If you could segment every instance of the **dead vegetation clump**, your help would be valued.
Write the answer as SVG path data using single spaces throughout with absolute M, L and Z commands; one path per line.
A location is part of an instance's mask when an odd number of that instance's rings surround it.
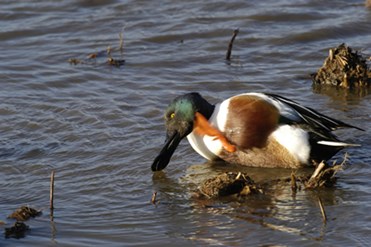
M 104 63 L 112 66 L 119 67 L 125 64 L 125 59 L 113 58 L 113 53 L 115 52 L 119 52 L 120 57 L 123 57 L 123 53 L 124 49 L 123 48 L 124 42 L 123 38 L 123 34 L 122 31 L 119 35 L 120 40 L 119 43 L 119 47 L 117 48 L 113 48 L 109 45 L 106 50 L 101 51 L 92 53 L 87 55 L 85 58 L 72 58 L 68 59 L 68 62 L 72 65 L 85 64 L 92 65 L 96 65 L 98 60 L 99 61 L 103 59 Z
M 350 88 L 367 87 L 371 85 L 371 72 L 369 69 L 365 58 L 364 58 L 356 51 L 354 51 L 344 43 L 335 48 L 331 49 L 330 48 L 328 57 L 325 60 L 323 65 L 316 73 L 312 74 L 313 84 L 327 85 L 338 86 L 344 88 Z
M 28 227 L 25 223 L 17 221 L 17 222 L 14 223 L 14 225 L 8 228 L 5 228 L 5 238 L 17 238 L 15 239 L 23 238 L 25 235 L 26 231 L 30 230 L 29 229 L 29 225 Z
M 324 162 L 321 162 L 317 167 L 315 171 L 312 176 L 307 179 L 304 183 L 305 189 L 314 189 L 322 187 L 331 187 L 335 184 L 337 179 L 335 175 L 339 171 L 343 169 L 343 166 L 344 162 L 340 164 L 334 164 L 331 166 Z
M 290 177 L 282 179 L 275 179 L 258 183 L 254 182 L 246 173 L 226 172 L 212 178 L 206 180 L 200 185 L 195 193 L 196 197 L 219 198 L 233 195 L 238 197 L 251 195 L 254 194 L 262 194 L 271 191 L 278 184 L 286 186 L 291 189 L 293 193 L 302 190 L 312 190 L 325 187 L 331 187 L 335 185 L 337 179 L 336 175 L 338 171 L 342 170 L 347 160 L 347 154 L 345 154 L 344 161 L 339 164 L 333 163 L 331 166 L 324 162 L 316 165 L 316 168 L 312 175 L 296 176 L 294 172 L 292 173 Z
M 22 221 L 26 221 L 32 217 L 33 218 L 41 215 L 43 213 L 42 212 L 33 208 L 26 206 L 21 206 L 20 208 L 16 209 L 13 213 L 8 216 L 8 218 L 15 219 L 16 221 L 11 227 L 5 228 L 5 238 L 17 238 L 17 239 L 25 237 L 26 232 L 30 230 L 29 226 Z
M 33 218 L 42 214 L 42 212 L 27 206 L 21 206 L 20 208 L 16 209 L 13 213 L 8 216 L 8 218 L 16 219 L 18 221 L 25 221 L 32 217 L 34 217 Z
M 262 193 L 262 189 L 246 174 L 233 172 L 227 172 L 217 176 L 209 179 L 202 183 L 198 190 L 199 196 L 205 196 L 208 198 L 214 198 L 232 195 L 243 196 L 249 195 L 251 194 Z

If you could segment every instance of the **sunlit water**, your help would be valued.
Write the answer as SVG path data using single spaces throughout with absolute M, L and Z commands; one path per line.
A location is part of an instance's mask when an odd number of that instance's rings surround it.
M 362 1 L 318 1 L 314 0 L 290 1 L 94 1 L 4 1 L 0 1 L 0 134 L 0 219 L 2 232 L 15 222 L 6 218 L 17 206 L 28 205 L 44 210 L 42 216 L 25 222 L 31 227 L 25 238 L 17 239 L 0 237 L 0 246 L 59 246 L 192 245 L 260 246 L 266 245 L 297 246 L 361 246 L 371 243 L 371 184 L 370 151 L 371 105 L 369 92 L 348 92 L 340 90 L 312 89 L 310 75 L 321 66 L 330 49 L 344 42 L 368 57 L 371 53 L 371 11 L 365 8 Z M 348 168 L 339 174 L 336 188 L 301 192 L 293 196 L 289 187 L 276 187 L 274 195 L 254 196 L 244 202 L 220 200 L 203 202 L 192 198 L 192 191 L 205 179 L 218 174 L 226 169 L 225 165 L 210 165 L 192 150 L 186 141 L 182 142 L 166 171 L 153 174 L 150 166 L 165 138 L 162 116 L 164 108 L 173 97 L 188 91 L 198 91 L 213 103 L 241 92 L 263 91 L 281 94 L 343 121 L 361 127 L 366 131 L 348 130 L 338 132 L 342 139 L 363 145 L 347 150 L 351 156 Z M 112 54 L 115 59 L 125 59 L 125 66 L 118 67 L 107 65 L 105 54 L 95 60 L 87 59 L 88 54 L 106 51 L 108 46 L 115 48 Z M 291 171 L 282 170 L 246 169 L 257 180 L 268 177 L 287 176 Z M 54 219 L 49 214 L 49 177 L 52 170 L 56 171 L 55 184 Z M 230 63 L 224 60 L 229 38 L 237 27 L 240 31 L 235 41 Z M 318 204 L 319 195 L 322 199 L 328 218 L 327 224 L 323 224 Z M 124 41 L 122 54 L 117 50 L 121 31 Z M 72 65 L 67 61 L 72 57 L 88 63 Z M 150 204 L 153 191 L 157 191 L 158 205 Z M 343 152 L 334 158 L 341 160 Z

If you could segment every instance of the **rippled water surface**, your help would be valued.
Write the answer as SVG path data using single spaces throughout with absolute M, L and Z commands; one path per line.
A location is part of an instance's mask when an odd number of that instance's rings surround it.
M 44 210 L 42 216 L 26 222 L 32 228 L 22 239 L 0 237 L 0 246 L 59 246 L 194 245 L 257 246 L 275 245 L 286 246 L 362 246 L 370 243 L 371 219 L 371 161 L 370 154 L 371 102 L 368 90 L 353 92 L 338 90 L 312 89 L 310 75 L 321 66 L 330 49 L 344 42 L 368 57 L 371 53 L 371 12 L 361 0 L 318 1 L 314 0 L 288 1 L 133 1 L 64 0 L 60 1 L 1 1 L 0 6 L 0 169 L 0 228 L 2 232 L 14 223 L 6 216 L 23 204 Z M 343 139 L 363 146 L 347 150 L 351 157 L 347 169 L 339 174 L 336 187 L 317 191 L 302 191 L 293 197 L 290 188 L 277 186 L 273 195 L 251 197 L 245 202 L 222 200 L 204 202 L 193 199 L 192 192 L 200 182 L 227 169 L 224 164 L 210 164 L 192 150 L 186 141 L 182 142 L 168 167 L 162 172 L 152 173 L 150 166 L 165 138 L 162 116 L 165 107 L 173 97 L 188 91 L 198 91 L 213 103 L 238 93 L 254 91 L 274 92 L 293 99 L 338 119 L 360 127 L 366 131 L 345 130 L 338 133 Z M 289 175 L 291 170 L 246 169 L 255 180 Z M 51 221 L 49 210 L 49 177 L 52 170 L 56 171 L 54 217 Z M 114 59 L 125 59 L 125 65 L 118 67 L 107 65 L 105 51 L 110 45 Z M 230 63 L 224 59 L 228 43 L 235 28 L 240 31 L 235 41 Z M 322 198 L 328 219 L 323 225 L 317 197 Z M 82 60 L 84 64 L 72 65 L 67 61 L 73 57 Z M 159 201 L 156 206 L 149 202 L 155 190 Z M 123 35 L 123 53 L 118 50 L 121 31 Z M 98 59 L 87 59 L 91 53 L 98 53 Z M 343 158 L 341 153 L 334 158 Z

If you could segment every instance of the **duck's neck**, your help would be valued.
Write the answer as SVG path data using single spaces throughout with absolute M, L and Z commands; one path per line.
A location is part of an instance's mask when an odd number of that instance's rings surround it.
M 207 119 L 209 119 L 213 113 L 216 106 L 211 104 L 203 98 L 201 98 L 199 104 L 198 111 Z
M 211 104 L 198 93 L 194 92 L 192 93 L 190 93 L 183 96 L 182 97 L 192 102 L 193 108 L 195 111 L 200 113 L 207 119 L 209 119 L 213 113 L 215 108 L 215 106 Z

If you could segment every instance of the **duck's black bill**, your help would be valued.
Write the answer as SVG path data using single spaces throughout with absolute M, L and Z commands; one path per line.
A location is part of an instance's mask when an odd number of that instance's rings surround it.
M 152 171 L 159 171 L 165 169 L 168 164 L 173 154 L 180 142 L 182 138 L 181 138 L 179 133 L 175 131 L 175 133 L 168 137 L 168 138 L 164 146 L 157 157 L 155 159 L 151 167 Z

